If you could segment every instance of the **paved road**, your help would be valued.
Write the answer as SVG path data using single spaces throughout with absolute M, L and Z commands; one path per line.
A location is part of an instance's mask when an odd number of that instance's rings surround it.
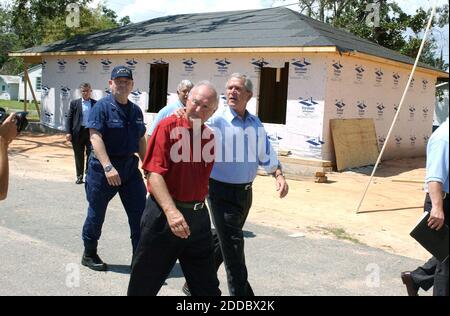
M 44 180 L 29 180 L 19 174 L 12 176 L 9 198 L 0 203 L 0 295 L 125 295 L 128 283 L 131 249 L 127 220 L 118 197 L 113 200 L 108 211 L 99 250 L 101 257 L 110 265 L 111 271 L 104 273 L 94 272 L 79 265 L 82 249 L 80 235 L 87 205 L 83 187 L 59 180 L 51 180 L 51 174 Z M 255 225 L 250 222 L 246 226 L 246 252 L 251 284 L 258 295 L 276 296 L 293 295 L 404 295 L 404 288 L 399 279 L 400 272 L 417 266 L 421 262 L 409 258 L 393 255 L 380 250 L 331 239 L 318 239 L 311 236 L 296 238 L 289 237 L 287 232 Z M 181 268 L 177 264 L 159 295 L 182 295 L 180 289 L 184 281 Z M 228 294 L 224 271 L 221 267 L 219 277 L 224 295 Z

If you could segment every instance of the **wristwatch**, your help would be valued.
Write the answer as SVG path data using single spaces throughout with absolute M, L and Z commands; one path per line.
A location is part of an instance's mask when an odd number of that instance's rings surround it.
M 109 164 L 104 167 L 104 172 L 107 173 L 111 171 L 114 167 L 113 168 L 112 164 Z

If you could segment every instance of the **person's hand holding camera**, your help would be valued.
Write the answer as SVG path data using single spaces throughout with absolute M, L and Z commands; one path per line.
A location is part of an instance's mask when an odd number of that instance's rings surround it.
M 6 145 L 9 145 L 12 141 L 18 134 L 18 132 L 16 122 L 16 117 L 14 113 L 10 114 L 0 126 L 0 139 L 2 142 L 4 141 Z

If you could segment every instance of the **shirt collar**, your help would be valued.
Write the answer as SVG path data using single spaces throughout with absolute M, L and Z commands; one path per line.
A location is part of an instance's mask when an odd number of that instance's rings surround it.
M 231 122 L 235 119 L 241 119 L 235 110 L 228 106 L 226 106 L 227 110 L 225 112 L 225 117 L 227 120 L 227 121 Z M 245 113 L 244 120 L 242 121 L 253 120 L 253 118 L 251 114 L 246 110 L 245 109 Z

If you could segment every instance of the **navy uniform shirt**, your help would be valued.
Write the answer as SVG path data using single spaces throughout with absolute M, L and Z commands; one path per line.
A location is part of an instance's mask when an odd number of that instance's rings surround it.
M 108 156 L 113 157 L 123 157 L 132 155 L 139 152 L 139 141 L 145 134 L 146 130 L 141 109 L 129 100 L 127 106 L 121 106 L 112 95 L 108 95 L 97 102 L 95 107 L 91 110 L 87 127 L 97 130 L 102 136 L 103 141 L 105 145 Z

